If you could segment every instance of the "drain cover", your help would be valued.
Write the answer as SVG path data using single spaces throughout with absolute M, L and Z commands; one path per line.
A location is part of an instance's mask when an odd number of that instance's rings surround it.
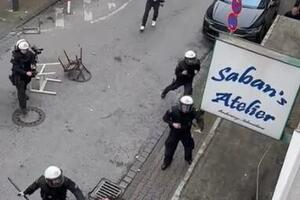
M 12 118 L 13 122 L 17 125 L 25 127 L 29 127 L 36 126 L 42 123 L 45 119 L 45 114 L 41 109 L 34 107 L 28 107 L 27 110 L 27 114 L 25 115 L 23 115 L 21 110 L 19 109 L 18 109 L 13 113 Z
M 117 198 L 122 194 L 122 188 L 121 188 L 116 184 L 104 178 L 100 180 L 100 181 L 92 191 L 92 192 L 89 193 L 89 199 L 92 200 L 103 200 L 106 198 L 116 199 Z

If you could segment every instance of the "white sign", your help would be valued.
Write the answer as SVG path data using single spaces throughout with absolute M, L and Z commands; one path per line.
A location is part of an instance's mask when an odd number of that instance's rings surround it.
M 300 82 L 300 69 L 283 62 L 261 55 L 255 53 L 246 49 L 235 46 L 222 41 L 217 40 L 215 46 L 211 64 L 209 71 L 204 93 L 201 107 L 202 109 L 239 124 L 274 138 L 280 139 L 282 133 L 298 90 Z

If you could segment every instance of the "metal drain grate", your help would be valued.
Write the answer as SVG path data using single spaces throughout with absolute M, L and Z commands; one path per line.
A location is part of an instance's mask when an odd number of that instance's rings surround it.
M 104 200 L 105 198 L 109 198 L 114 199 L 119 198 L 122 193 L 123 192 L 121 187 L 120 187 L 116 184 L 104 178 L 100 180 L 100 181 L 92 191 L 92 192 L 89 193 L 89 199 L 92 200 Z

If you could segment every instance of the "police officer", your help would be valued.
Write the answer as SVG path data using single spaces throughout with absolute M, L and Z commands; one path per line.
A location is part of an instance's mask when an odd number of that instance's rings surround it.
M 141 26 L 140 29 L 141 32 L 144 31 L 147 20 L 149 13 L 150 10 L 153 6 L 154 13 L 153 11 L 153 16 L 151 25 L 154 27 L 156 25 L 156 21 L 158 16 L 159 8 L 159 6 L 163 6 L 165 0 L 146 0 L 146 4 Z
M 64 176 L 61 169 L 55 166 L 50 166 L 45 170 L 44 174 L 40 177 L 34 182 L 24 191 L 18 193 L 18 196 L 21 196 L 30 195 L 40 188 L 40 193 L 42 200 L 66 200 L 67 192 L 67 190 L 71 191 L 75 196 L 77 200 L 85 200 L 85 199 L 81 191 L 77 185 L 70 179 L 68 177 Z
M 31 79 L 34 75 L 35 72 L 36 58 L 35 54 L 29 49 L 30 47 L 29 43 L 24 39 L 20 39 L 22 40 L 18 40 L 12 53 L 11 64 L 12 62 L 12 74 L 10 77 L 10 79 L 17 89 L 18 98 L 19 102 L 19 106 L 23 114 L 26 114 L 26 101 L 28 100 L 28 96 L 26 94 L 26 90 L 28 83 L 30 83 Z
M 194 147 L 194 141 L 191 135 L 190 131 L 192 126 L 193 120 L 196 120 L 198 124 L 201 124 L 199 129 L 203 129 L 203 120 L 201 117 L 204 112 L 202 111 L 196 111 L 193 107 L 193 100 L 191 96 L 182 96 L 179 101 L 179 105 L 173 107 L 164 114 L 163 119 L 164 121 L 169 124 L 170 130 L 169 135 L 165 143 L 165 154 L 164 161 L 161 167 L 162 170 L 165 170 L 171 163 L 176 149 L 179 141 L 183 144 L 184 148 L 185 155 L 185 159 L 190 165 L 192 161 L 192 151 Z
M 161 98 L 164 99 L 166 95 L 170 90 L 174 90 L 180 87 L 180 86 L 184 86 L 184 95 L 192 95 L 192 87 L 193 79 L 195 75 L 200 69 L 200 60 L 196 58 L 196 54 L 193 50 L 189 50 L 185 52 L 185 54 L 184 59 L 179 62 L 175 70 L 176 80 L 174 81 L 168 86 L 164 89 L 161 95 Z

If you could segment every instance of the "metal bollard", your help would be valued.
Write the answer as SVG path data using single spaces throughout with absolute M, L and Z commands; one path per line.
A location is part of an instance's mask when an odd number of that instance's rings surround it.
M 69 0 L 67 2 L 67 14 L 71 14 L 71 1 Z

